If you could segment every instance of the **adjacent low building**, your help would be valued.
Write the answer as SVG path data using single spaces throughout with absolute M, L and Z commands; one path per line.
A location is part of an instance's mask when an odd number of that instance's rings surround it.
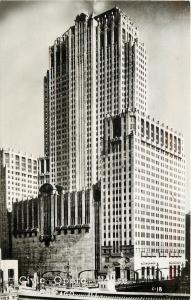
M 18 285 L 18 261 L 16 260 L 2 260 L 1 255 L 1 248 L 0 250 L 0 277 L 1 275 L 0 282 L 0 291 L 7 291 L 7 290 L 9 287 L 10 286 L 14 287 Z

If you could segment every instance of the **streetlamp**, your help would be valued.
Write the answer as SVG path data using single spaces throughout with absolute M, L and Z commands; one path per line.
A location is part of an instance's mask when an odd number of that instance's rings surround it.
M 40 270 L 38 271 L 37 272 L 37 282 L 38 284 L 36 285 L 36 289 L 37 291 L 37 287 L 38 285 L 38 287 L 39 292 L 41 288 L 41 274 Z
M 39 290 L 40 292 L 41 285 L 40 287 L 41 283 L 41 276 L 40 265 L 37 265 L 36 269 L 35 267 L 36 277 L 36 290 Z
M 27 255 L 24 256 L 25 260 L 23 263 L 24 267 L 26 273 L 25 273 L 27 277 L 29 274 L 29 262 L 30 258 L 29 255 L 25 254 Z
M 70 277 L 71 277 L 69 272 L 70 268 L 70 265 L 68 260 L 67 265 L 65 265 L 66 272 L 67 276 L 67 285 L 66 283 L 67 288 L 70 288 Z
M 158 283 L 159 280 L 159 265 L 157 261 L 156 275 L 156 279 Z

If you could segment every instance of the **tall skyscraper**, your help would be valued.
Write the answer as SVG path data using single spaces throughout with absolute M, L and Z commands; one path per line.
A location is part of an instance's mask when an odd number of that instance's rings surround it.
M 185 161 L 183 145 L 183 136 L 167 126 L 155 120 L 148 115 L 147 108 L 147 55 L 144 45 L 140 40 L 137 29 L 132 22 L 119 8 L 116 7 L 97 16 L 81 14 L 76 17 L 75 24 L 49 48 L 49 69 L 44 79 L 45 156 L 50 159 L 50 182 L 63 186 L 64 190 L 69 192 L 87 189 L 97 182 L 101 181 L 101 223 L 102 267 L 115 269 L 117 278 L 122 276 L 122 269 L 128 278 L 135 277 L 135 271 L 142 277 L 155 278 L 159 268 L 162 275 L 173 277 L 179 274 L 185 260 L 184 239 L 185 173 Z
M 147 72 L 147 59 L 145 49 L 139 38 L 137 29 L 125 14 L 116 7 L 97 16 L 81 14 L 76 17 L 75 24 L 59 38 L 55 42 L 49 49 L 49 69 L 44 80 L 44 102 L 45 134 L 45 155 L 50 157 L 50 175 L 52 183 L 61 184 L 65 190 L 80 190 L 89 187 L 100 179 L 101 162 L 100 158 L 102 145 L 104 119 L 108 114 L 115 115 L 127 108 L 138 108 L 145 112 L 146 108 Z

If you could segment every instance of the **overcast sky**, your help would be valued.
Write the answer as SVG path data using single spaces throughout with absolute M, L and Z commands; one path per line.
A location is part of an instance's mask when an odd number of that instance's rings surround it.
M 9 2 L 0 2 L 0 131 L 0 147 L 11 147 L 37 155 L 43 155 L 43 78 L 48 67 L 48 47 L 74 23 L 75 16 L 81 12 L 98 14 L 112 7 L 116 4 L 131 18 L 139 30 L 141 39 L 145 43 L 148 55 L 148 113 L 184 134 L 187 160 L 187 202 L 189 202 L 190 175 L 188 162 L 190 157 L 190 123 L 189 64 L 189 2 L 179 1 L 168 2 L 164 1 L 160 2 L 133 2 L 89 1 L 31 2 Z

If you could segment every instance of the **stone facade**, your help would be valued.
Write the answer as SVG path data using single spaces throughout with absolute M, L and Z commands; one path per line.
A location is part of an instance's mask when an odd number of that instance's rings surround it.
M 94 233 L 92 229 L 86 232 L 86 228 L 82 228 L 80 234 L 78 233 L 78 229 L 74 229 L 74 233 L 70 233 L 73 229 L 67 229 L 67 235 L 62 229 L 61 233 L 55 236 L 55 240 L 50 242 L 49 246 L 46 246 L 45 243 L 40 241 L 40 235 L 35 236 L 35 233 L 32 233 L 31 237 L 24 237 L 23 235 L 17 238 L 13 238 L 13 256 L 17 258 L 19 262 L 19 275 L 22 275 L 28 272 L 32 274 L 37 271 L 45 272 L 49 270 L 53 271 L 55 270 L 66 271 L 67 266 L 69 263 L 69 268 L 72 275 L 75 278 L 80 271 L 87 269 L 95 270 L 95 245 L 93 241 Z
M 45 184 L 40 189 L 39 198 L 15 203 L 13 209 L 13 255 L 19 262 L 19 276 L 29 271 L 32 274 L 37 271 L 45 272 L 50 270 L 53 271 L 57 270 L 65 272 L 68 267 L 69 271 L 73 278 L 77 278 L 79 272 L 87 269 L 93 272 L 84 273 L 86 277 L 94 277 L 94 271 L 99 261 L 99 232 L 98 228 L 95 229 L 95 216 L 99 215 L 96 210 L 99 209 L 99 198 L 100 193 L 95 193 L 95 186 L 94 188 L 76 193 L 64 193 L 60 187 L 55 187 L 49 184 Z

